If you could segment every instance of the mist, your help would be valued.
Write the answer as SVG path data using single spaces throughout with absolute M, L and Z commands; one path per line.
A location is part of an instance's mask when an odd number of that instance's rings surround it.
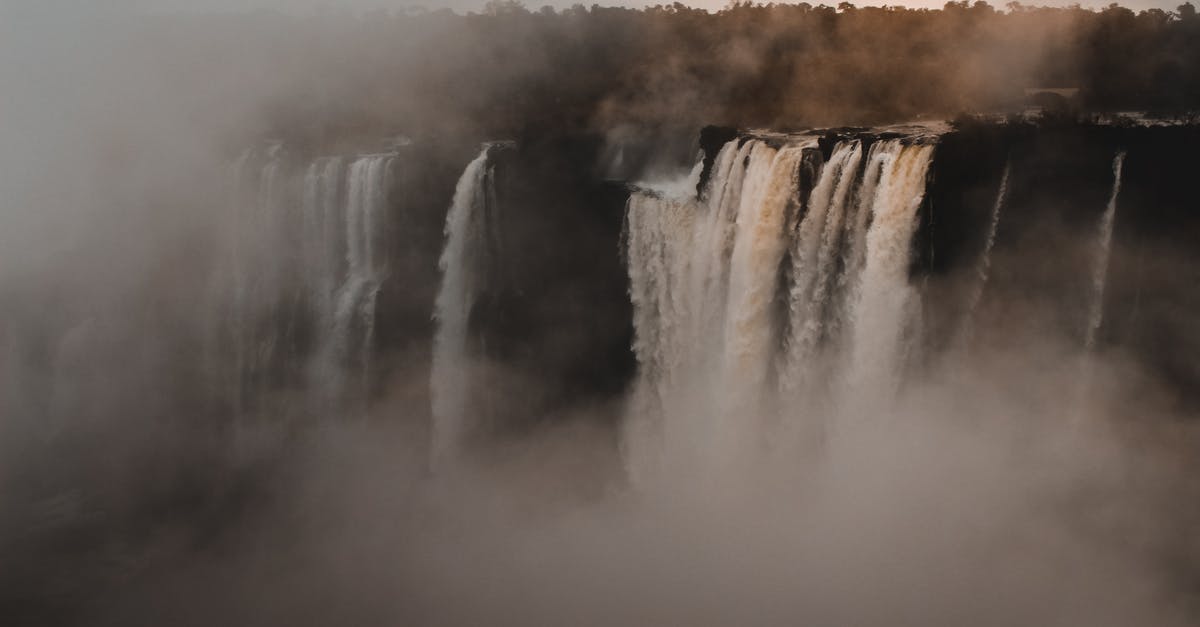
M 1192 466 L 1178 433 L 1136 434 L 1137 448 L 1102 428 L 1066 429 L 1056 387 L 1074 381 L 991 364 L 964 377 L 961 373 L 917 385 L 881 421 L 836 433 L 823 453 L 796 461 L 753 462 L 715 477 L 696 467 L 635 492 L 622 485 L 605 434 L 577 415 L 452 474 L 429 478 L 409 436 L 380 428 L 329 428 L 277 471 L 251 517 L 224 521 L 225 533 L 199 550 L 184 538 L 156 536 L 153 562 L 139 576 L 114 588 L 88 615 L 93 624 L 211 624 L 322 624 L 343 620 L 367 623 L 510 624 L 666 622 L 791 624 L 795 622 L 887 624 L 1190 624 L 1190 600 L 1175 568 L 1195 558 L 1194 508 L 1179 506 L 1195 495 L 1195 481 L 1179 472 Z M 999 377 L 1036 399 L 1015 404 L 1008 389 L 996 389 Z M 1113 404 L 1129 392 L 1116 386 L 1096 404 Z
M 1187 625 L 1197 621 L 1200 372 L 1191 358 L 1200 344 L 1194 239 L 1200 232 L 1190 180 L 1200 91 L 1195 14 L 1180 7 L 1041 8 L 951 4 L 942 9 L 796 5 L 527 7 L 519 3 L 212 3 L 9 3 L 0 8 L 0 573 L 0 622 L 6 625 L 544 624 Z M 1036 108 L 1025 87 L 1079 87 L 1074 101 Z

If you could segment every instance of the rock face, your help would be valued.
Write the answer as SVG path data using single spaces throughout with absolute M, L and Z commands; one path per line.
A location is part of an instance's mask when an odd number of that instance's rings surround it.
M 1002 318 L 1046 327 L 1049 332 L 1081 339 L 1092 286 L 1088 278 L 1101 219 L 1114 187 L 1114 156 L 1124 153 L 1103 302 L 1098 348 L 1126 352 L 1152 376 L 1171 382 L 1172 395 L 1183 406 L 1195 408 L 1200 400 L 1200 370 L 1183 356 L 1197 350 L 1183 311 L 1197 312 L 1200 300 L 1193 286 L 1199 281 L 1192 244 L 1200 234 L 1200 219 L 1189 178 L 1197 163 L 1191 154 L 1200 134 L 1200 127 L 1113 126 L 1077 124 L 1049 125 L 966 123 L 940 139 L 922 226 L 916 245 L 920 255 L 913 273 L 938 278 L 942 288 L 974 264 L 985 241 L 1000 181 L 1007 165 L 1009 176 L 995 234 L 988 287 L 980 303 L 979 316 L 1003 329 Z M 942 335 L 954 313 L 941 299 L 948 291 L 934 288 L 927 295 Z
M 499 256 L 471 318 L 489 361 L 500 365 L 506 376 L 533 383 L 534 397 L 527 390 L 513 389 L 511 414 L 517 424 L 546 419 L 565 407 L 614 398 L 622 391 L 632 371 L 630 310 L 626 274 L 618 251 L 626 196 L 625 187 L 596 179 L 587 165 L 594 161 L 599 145 L 592 138 L 566 138 L 520 144 L 496 159 Z

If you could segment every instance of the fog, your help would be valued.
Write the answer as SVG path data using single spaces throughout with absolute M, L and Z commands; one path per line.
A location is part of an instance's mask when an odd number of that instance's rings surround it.
M 605 434 L 574 418 L 526 441 L 501 447 L 486 460 L 450 475 L 428 478 L 405 437 L 386 430 L 330 429 L 277 472 L 254 515 L 226 521 L 220 540 L 200 548 L 160 530 L 146 572 L 115 587 L 89 616 L 91 624 L 323 624 L 347 620 L 368 624 L 625 624 L 631 622 L 900 624 L 1185 625 L 1193 620 L 1176 568 L 1195 561 L 1195 484 L 1185 450 L 1195 448 L 1194 432 L 1147 431 L 1119 436 L 1094 424 L 1068 430 L 1061 417 L 1068 411 L 1058 389 L 1073 382 L 1068 373 L 1029 372 L 1029 353 L 998 355 L 985 367 L 915 385 L 889 414 L 834 434 L 827 449 L 796 463 L 751 463 L 735 474 L 674 473 L 662 483 L 633 492 L 617 481 Z M 1106 368 L 1094 404 L 1116 408 L 1130 392 L 1120 384 L 1121 374 Z M 1137 399 L 1140 417 L 1159 411 L 1151 400 Z M 1063 356 L 1038 350 L 1045 363 L 1061 363 Z
M 0 565 L 0 623 L 7 625 L 649 624 L 1068 625 L 1194 625 L 1200 567 L 1195 370 L 1186 368 L 1200 341 L 1189 237 L 1197 231 L 1193 210 L 1127 237 L 1119 208 L 1108 301 L 1117 313 L 1094 352 L 1082 352 L 1072 316 L 1081 297 L 1056 281 L 1090 256 L 1095 233 L 1061 218 L 1001 237 L 971 350 L 939 352 L 905 373 L 898 391 L 858 388 L 849 407 L 815 401 L 736 416 L 756 445 L 730 464 L 685 455 L 647 478 L 627 472 L 627 423 L 634 418 L 632 327 L 617 215 L 605 213 L 604 178 L 644 181 L 689 171 L 703 124 L 783 129 L 880 124 L 1018 109 L 1020 86 L 1058 80 L 1084 85 L 1096 112 L 1129 104 L 1183 119 L 1196 105 L 1193 21 L 1090 11 L 1032 13 L 799 12 L 745 7 L 707 18 L 684 11 L 538 14 L 501 5 L 467 18 L 435 9 L 482 10 L 478 3 L 427 3 L 418 16 L 370 17 L 384 2 L 130 2 L 105 11 L 87 2 L 8 3 L 0 7 Z M 381 290 L 373 360 L 363 376 L 361 407 L 314 407 L 310 362 L 272 371 L 278 361 L 304 361 L 311 340 L 279 305 L 244 325 L 284 336 L 250 379 L 264 391 L 248 405 L 222 387 L 242 365 L 219 340 L 239 289 L 300 300 L 296 239 L 252 230 L 237 199 L 236 164 L 274 141 L 288 148 L 286 183 L 294 201 L 315 158 L 391 152 L 416 175 L 395 183 L 407 214 L 387 224 L 390 273 Z M 429 467 L 432 319 L 444 220 L 456 179 L 485 140 L 517 139 L 511 163 L 498 159 L 502 253 L 472 313 L 474 389 L 461 391 L 478 429 L 450 467 Z M 278 283 L 223 284 L 239 245 L 282 267 Z M 969 291 L 967 265 L 924 279 L 923 297 L 950 302 Z M 1103 209 L 1112 154 L 1096 152 L 1095 185 L 1077 192 L 1083 211 Z M 787 442 L 760 424 L 803 423 Z M 707 404 L 708 390 L 684 404 Z
M 82 11 L 95 11 L 130 10 L 189 13 L 222 12 L 239 12 L 259 10 L 272 10 L 300 14 L 322 11 L 346 11 L 357 12 L 378 10 L 403 11 L 415 7 L 430 9 L 448 8 L 460 11 L 479 11 L 486 3 L 467 0 L 414 2 L 399 0 L 206 0 L 200 3 L 177 0 L 115 0 L 98 9 L 85 0 L 51 0 L 40 2 L 28 0 L 7 0 L 8 4 L 26 11 L 33 9 L 20 6 L 24 3 L 37 7 L 37 11 L 47 13 L 76 13 Z M 1156 8 L 1171 12 L 1179 5 L 1175 2 L 1138 1 L 1121 5 L 1136 10 Z M 1037 6 L 1065 7 L 1077 4 L 1089 9 L 1102 9 L 1109 5 L 1101 2 L 1077 3 L 1062 1 L 1037 3 Z M 912 8 L 940 9 L 946 3 L 933 1 L 896 2 L 897 5 Z M 715 11 L 725 8 L 728 3 L 716 2 L 692 2 L 689 6 Z M 654 6 L 652 1 L 609 2 L 603 6 L 623 6 L 634 8 Z M 557 1 L 530 4 L 530 8 L 535 9 L 545 5 L 558 9 L 567 8 L 576 3 Z

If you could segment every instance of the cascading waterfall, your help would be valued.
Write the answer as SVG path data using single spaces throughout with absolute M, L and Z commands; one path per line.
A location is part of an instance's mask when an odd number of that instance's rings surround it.
M 364 410 L 369 394 L 371 359 L 373 352 L 376 300 L 387 272 L 384 222 L 387 203 L 387 193 L 392 181 L 391 171 L 395 155 L 389 153 L 363 156 L 350 163 L 347 174 L 347 194 L 345 227 L 347 276 L 339 291 L 332 327 L 334 352 L 345 367 L 336 370 L 340 374 L 357 368 L 361 389 L 358 395 Z
M 778 276 L 788 243 L 785 227 L 788 203 L 796 196 L 798 169 L 802 155 L 803 147 L 786 147 L 777 151 L 760 143 L 752 152 L 735 226 L 736 232 L 729 273 L 729 296 L 726 308 L 725 353 L 722 360 L 724 390 L 715 437 L 738 452 L 748 445 L 743 438 L 748 432 L 741 423 L 761 414 L 771 363 L 762 359 L 777 344 L 779 322 L 776 318 L 775 300 L 779 281 Z
M 852 208 L 852 219 L 847 220 L 847 242 L 842 259 L 844 270 L 838 282 L 839 292 L 831 322 L 847 324 L 851 319 L 861 286 L 861 271 L 866 259 L 867 234 L 873 218 L 873 205 L 882 175 L 891 161 L 893 144 L 886 142 L 875 142 L 870 148 Z
M 813 375 L 813 364 L 820 342 L 829 331 L 829 300 L 838 283 L 834 267 L 845 241 L 846 208 L 862 157 L 861 141 L 842 142 L 836 147 L 829 162 L 823 166 L 819 179 L 810 195 L 807 209 L 800 222 L 791 257 L 791 283 L 788 296 L 789 332 L 782 369 L 781 384 L 786 399 L 791 400 Z
M 338 156 L 316 158 L 293 176 L 292 161 L 281 143 L 246 151 L 233 166 L 234 215 L 228 266 L 225 270 L 228 309 L 218 332 L 210 332 L 208 358 L 213 361 L 227 339 L 232 365 L 228 395 L 238 416 L 250 409 L 282 410 L 266 404 L 275 386 L 288 383 L 289 371 L 301 372 L 309 395 L 305 406 L 321 414 L 347 410 L 356 402 L 364 412 L 369 389 L 376 298 L 387 275 L 386 218 L 396 153 L 371 154 L 349 159 Z M 310 331 L 309 353 L 296 355 L 297 327 L 306 322 Z M 350 377 L 361 383 L 361 390 L 351 393 L 347 388 Z M 216 280 L 215 298 L 221 298 L 223 280 Z
M 1091 270 L 1090 283 L 1091 290 L 1081 360 L 1076 398 L 1074 402 L 1073 414 L 1075 423 L 1082 423 L 1091 410 L 1091 390 L 1094 365 L 1093 354 L 1099 330 L 1103 322 L 1103 309 L 1117 204 L 1121 186 L 1122 171 L 1126 153 L 1122 151 L 1116 154 L 1112 163 L 1112 170 L 1114 179 L 1109 198 L 1099 224 L 1096 242 L 1096 252 Z
M 231 295 L 228 321 L 233 363 L 229 393 L 232 400 L 234 415 L 240 417 L 249 407 L 263 400 L 266 395 L 268 373 L 277 356 L 275 352 L 279 342 L 279 325 L 263 324 L 262 320 L 276 314 L 277 299 L 272 296 L 282 291 L 280 259 L 268 252 L 278 249 L 282 237 L 279 224 L 288 199 L 284 168 L 287 155 L 281 143 L 272 143 L 264 150 L 252 148 L 243 153 L 234 166 L 233 196 L 235 211 L 231 250 Z
M 636 331 L 634 348 L 642 372 L 635 389 L 629 437 L 624 442 L 630 459 L 652 464 L 656 455 L 637 451 L 669 446 L 675 456 L 720 455 L 739 446 L 725 435 L 736 436 L 740 431 L 726 418 L 754 406 L 764 389 L 770 364 L 755 362 L 755 355 L 768 348 L 775 334 L 773 299 L 779 265 L 786 251 L 785 225 L 803 149 L 795 146 L 778 151 L 764 142 L 752 140 L 745 143 L 729 142 L 716 158 L 710 179 L 699 200 L 687 194 L 687 185 L 672 186 L 665 191 L 643 190 L 631 195 L 627 211 L 626 244 Z M 707 399 L 702 391 L 721 385 L 722 395 Z
M 493 169 L 488 159 L 492 147 L 489 143 L 468 166 L 459 179 L 446 220 L 444 231 L 446 242 L 439 260 L 442 282 L 436 299 L 434 316 L 437 326 L 434 341 L 431 381 L 433 421 L 431 443 L 431 466 L 435 469 L 445 468 L 457 454 L 469 429 L 471 407 L 469 394 L 472 378 L 468 341 L 471 311 L 483 277 L 481 268 L 488 245 L 489 208 L 495 205 Z
M 851 319 L 853 330 L 851 363 L 847 386 L 860 390 L 857 399 L 885 400 L 899 383 L 899 372 L 906 346 L 906 336 L 914 327 L 915 307 L 919 306 L 915 290 L 909 282 L 909 270 L 913 239 L 918 225 L 917 211 L 923 199 L 926 179 L 934 148 L 930 145 L 904 145 L 898 140 L 888 140 L 880 151 L 887 156 L 872 204 L 872 221 L 866 236 L 866 256 L 861 272 L 861 284 Z M 872 395 L 860 394 L 862 390 L 871 390 Z
M 998 190 L 991 212 L 985 242 L 976 264 L 974 281 L 967 296 L 962 325 L 959 332 L 958 343 L 961 348 L 969 344 L 974 332 L 974 319 L 988 282 L 991 265 L 991 254 L 998 230 L 1002 208 L 1007 195 L 1011 161 L 1007 161 L 1002 174 Z
M 335 410 L 339 392 L 334 382 L 340 377 L 331 331 L 334 327 L 338 292 L 344 272 L 343 208 L 339 198 L 342 190 L 344 165 L 342 157 L 327 157 L 313 161 L 307 170 L 304 183 L 303 229 L 304 278 L 308 302 L 316 330 L 313 353 L 308 369 L 309 386 L 315 396 L 318 410 L 324 412 Z
M 687 397 L 670 394 L 676 384 L 689 381 L 684 369 L 694 372 L 698 385 L 712 366 L 711 356 L 704 350 L 714 345 L 687 345 L 687 338 L 704 325 L 699 312 L 689 307 L 685 301 L 695 297 L 686 289 L 705 290 L 704 281 L 715 282 L 714 277 L 697 276 L 694 281 L 679 270 L 687 266 L 684 255 L 701 249 L 690 245 L 693 216 L 684 202 L 645 193 L 635 193 L 630 198 L 628 207 L 626 245 L 629 257 L 642 263 L 629 266 L 635 333 L 633 348 L 639 362 L 641 374 L 634 391 L 634 407 L 629 428 L 640 432 L 625 443 L 630 446 L 669 441 L 681 444 L 684 432 L 672 438 L 673 423 L 666 418 L 676 414 L 672 404 Z
M 623 447 L 631 474 L 638 480 L 702 459 L 735 462 L 780 434 L 794 433 L 803 394 L 810 391 L 809 381 L 824 366 L 828 378 L 887 388 L 883 371 L 898 369 L 911 313 L 917 302 L 908 281 L 910 251 L 934 146 L 893 139 L 874 142 L 865 156 L 861 140 L 837 142 L 828 161 L 823 163 L 815 138 L 799 138 L 776 148 L 759 139 L 731 140 L 714 159 L 710 178 L 698 198 L 642 189 L 632 194 L 627 207 L 626 250 L 635 328 L 634 350 L 639 366 Z M 802 198 L 801 171 L 806 164 L 820 169 L 811 191 Z M 836 332 L 848 314 L 850 333 Z M 818 361 L 827 352 L 828 364 Z
M 1084 345 L 1086 351 L 1094 349 L 1097 335 L 1103 321 L 1103 306 L 1118 197 L 1121 189 L 1121 176 L 1126 153 L 1122 151 L 1117 153 L 1112 162 L 1112 169 L 1114 180 L 1109 199 L 1099 225 L 1096 256 L 1093 262 L 1091 278 L 1091 294 Z
M 919 343 L 920 300 L 909 276 L 918 219 L 935 145 L 928 137 L 892 137 L 844 138 L 822 149 L 816 137 L 748 138 L 727 142 L 713 160 L 710 177 L 696 193 L 700 163 L 678 184 L 638 189 L 629 198 L 624 235 L 635 328 L 634 352 L 640 366 L 623 448 L 636 475 L 682 460 L 739 460 L 768 441 L 774 447 L 799 438 L 812 423 L 881 413 L 903 378 L 907 352 Z M 249 199 L 238 212 L 232 259 L 228 340 L 234 365 L 232 398 L 237 409 L 271 409 L 261 401 L 276 383 L 281 360 L 290 360 L 296 306 L 312 330 L 302 370 L 313 396 L 306 405 L 326 413 L 368 400 L 376 299 L 387 275 L 386 214 L 397 153 L 322 157 L 301 165 L 279 144 L 246 152 L 234 166 L 234 187 Z M 467 167 L 458 182 L 445 225 L 446 244 L 438 263 L 444 275 L 435 305 L 436 330 L 431 381 L 433 416 L 431 461 L 441 468 L 457 455 L 481 410 L 470 401 L 479 358 L 470 337 L 471 312 L 486 284 L 497 215 L 490 144 Z M 1124 155 L 1113 158 L 1113 190 L 1101 221 L 1084 344 L 1090 351 L 1102 320 L 1104 287 Z M 1011 164 L 1004 165 L 959 333 L 966 337 L 989 277 L 991 254 L 1008 191 Z M 290 268 L 285 252 L 295 248 L 299 272 Z

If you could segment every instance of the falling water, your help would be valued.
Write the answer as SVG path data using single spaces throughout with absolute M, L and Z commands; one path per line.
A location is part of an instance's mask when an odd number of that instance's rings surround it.
M 654 463 L 662 447 L 669 447 L 671 457 L 684 458 L 704 452 L 712 454 L 717 443 L 731 444 L 718 433 L 731 430 L 726 418 L 737 411 L 738 405 L 752 402 L 766 375 L 766 364 L 755 364 L 753 371 L 741 372 L 737 364 L 753 362 L 752 354 L 772 341 L 771 299 L 780 260 L 787 246 L 783 226 L 787 203 L 794 190 L 798 149 L 775 150 L 761 141 L 752 140 L 740 145 L 736 140 L 725 145 L 715 160 L 711 177 L 699 200 L 686 192 L 696 186 L 675 185 L 663 190 L 641 190 L 630 197 L 627 214 L 627 249 L 636 331 L 634 349 L 643 373 L 636 384 L 630 430 L 639 434 L 625 439 L 626 454 L 632 463 Z M 731 303 L 739 303 L 741 317 L 730 317 Z M 705 396 L 703 391 L 720 389 L 719 396 Z
M 1112 162 L 1112 168 L 1114 179 L 1109 199 L 1100 222 L 1096 244 L 1096 253 L 1091 271 L 1091 295 L 1086 328 L 1077 389 L 1073 410 L 1073 419 L 1076 424 L 1081 424 L 1092 411 L 1093 403 L 1091 392 L 1093 372 L 1095 367 L 1093 354 L 1099 330 L 1102 324 L 1104 299 L 1118 197 L 1120 191 L 1122 170 L 1126 153 L 1122 151 L 1117 153 Z
M 304 182 L 303 229 L 304 282 L 308 305 L 311 310 L 315 329 L 314 348 L 307 373 L 317 410 L 324 413 L 334 410 L 340 392 L 335 385 L 340 376 L 332 333 L 337 303 L 337 295 L 344 273 L 343 255 L 344 241 L 341 195 L 344 165 L 341 157 L 329 157 L 316 160 L 308 167 Z
M 1001 178 L 998 191 L 992 207 L 984 246 L 977 261 L 975 269 L 975 279 L 968 294 L 964 311 L 962 326 L 959 332 L 958 345 L 964 347 L 968 345 L 974 332 L 974 318 L 988 281 L 991 265 L 991 252 L 994 246 L 999 224 L 1001 213 L 1007 194 L 1011 162 L 1006 162 Z
M 210 332 L 206 353 L 214 364 L 226 345 L 232 367 L 226 376 L 220 367 L 209 368 L 230 382 L 224 388 L 237 416 L 252 408 L 261 411 L 291 411 L 267 404 L 276 387 L 291 383 L 291 373 L 302 374 L 309 395 L 304 406 L 321 415 L 346 409 L 352 401 L 364 410 L 369 386 L 376 299 L 387 275 L 386 215 L 396 153 L 365 155 L 348 160 L 337 156 L 316 158 L 293 175 L 286 149 L 278 143 L 246 151 L 232 167 L 233 214 L 229 260 L 214 282 L 213 302 L 228 302 L 228 308 Z M 302 323 L 309 324 L 310 352 L 297 354 L 296 329 Z M 353 394 L 347 389 L 350 378 L 362 384 Z
M 725 352 L 723 361 L 725 392 L 718 438 L 734 438 L 747 430 L 733 423 L 757 415 L 767 382 L 770 363 L 761 359 L 778 341 L 774 306 L 780 266 L 787 249 L 787 236 L 784 228 L 788 202 L 796 195 L 797 171 L 802 154 L 801 147 L 786 147 L 778 151 L 759 143 L 751 153 L 743 194 L 736 221 L 736 233 L 730 267 L 729 296 L 726 309 Z
M 830 296 L 836 285 L 837 278 L 834 266 L 844 242 L 846 207 L 862 156 L 861 143 L 857 141 L 838 143 L 828 163 L 823 166 L 817 183 L 810 195 L 807 210 L 800 223 L 792 252 L 791 284 L 788 297 L 790 331 L 785 354 L 781 382 L 785 392 L 793 392 L 810 378 L 818 344 L 827 330 Z
M 437 326 L 434 342 L 431 383 L 433 422 L 432 429 L 431 464 L 434 469 L 446 467 L 457 453 L 468 430 L 469 412 L 468 391 L 471 379 L 468 346 L 470 314 L 481 278 L 476 257 L 484 248 L 484 228 L 489 201 L 494 195 L 490 188 L 493 180 L 488 160 L 489 146 L 485 146 L 476 158 L 468 165 L 458 181 L 445 224 L 446 243 L 439 260 L 442 282 L 436 299 L 434 316 Z
M 357 369 L 361 388 L 358 397 L 364 413 L 369 391 L 373 350 L 376 300 L 387 271 L 385 246 L 387 194 L 392 178 L 391 170 L 395 154 L 364 155 L 352 162 L 348 169 L 345 236 L 346 246 L 346 277 L 338 295 L 332 324 L 333 336 L 330 340 L 341 363 L 350 369 Z
M 908 279 L 913 238 L 918 224 L 917 212 L 924 196 L 926 177 L 933 153 L 932 145 L 902 145 L 900 140 L 889 140 L 880 150 L 889 157 L 881 176 L 872 205 L 872 223 L 866 237 L 866 252 L 857 304 L 852 312 L 853 344 L 848 386 L 860 390 L 870 390 L 884 398 L 899 384 L 899 370 L 905 349 L 905 333 L 911 330 L 915 307 L 919 305 Z
M 851 321 L 861 288 L 861 271 L 866 259 L 867 234 L 873 219 L 872 209 L 880 181 L 886 168 L 892 164 L 895 144 L 890 142 L 874 142 L 868 152 L 867 161 L 846 221 L 846 242 L 841 259 L 844 270 L 838 282 L 837 298 L 834 308 L 835 315 L 831 317 L 831 322 L 845 326 Z
M 273 296 L 280 291 L 280 260 L 268 251 L 277 250 L 281 235 L 279 223 L 287 199 L 284 168 L 286 153 L 281 143 L 273 143 L 264 151 L 249 150 L 239 161 L 235 189 L 239 202 L 233 248 L 233 303 L 230 320 L 234 350 L 233 399 L 235 415 L 240 417 L 250 407 L 266 398 L 267 378 L 278 343 L 278 325 L 264 325 L 259 321 L 274 314 L 277 299 Z
M 1120 190 L 1123 165 L 1126 153 L 1123 151 L 1116 154 L 1112 163 L 1112 168 L 1114 179 L 1112 190 L 1099 226 L 1097 245 L 1097 253 L 1092 266 L 1090 306 L 1084 344 L 1085 350 L 1093 350 L 1097 335 L 1103 321 L 1103 304 L 1118 198 Z
M 846 306 L 866 328 L 855 328 L 852 338 L 858 365 L 898 368 L 907 312 L 915 303 L 908 285 L 909 252 L 933 147 L 890 140 L 875 143 L 864 161 L 862 143 L 854 139 L 837 143 L 828 162 L 821 164 L 815 138 L 799 138 L 777 148 L 755 139 L 728 142 L 715 158 L 710 178 L 698 197 L 644 189 L 633 192 L 628 204 L 626 245 L 639 372 L 624 440 L 625 457 L 635 479 L 699 461 L 719 465 L 742 458 L 778 435 L 796 433 L 794 403 L 821 350 L 845 351 L 830 338 Z M 804 163 L 820 169 L 812 190 L 803 198 L 799 175 Z

